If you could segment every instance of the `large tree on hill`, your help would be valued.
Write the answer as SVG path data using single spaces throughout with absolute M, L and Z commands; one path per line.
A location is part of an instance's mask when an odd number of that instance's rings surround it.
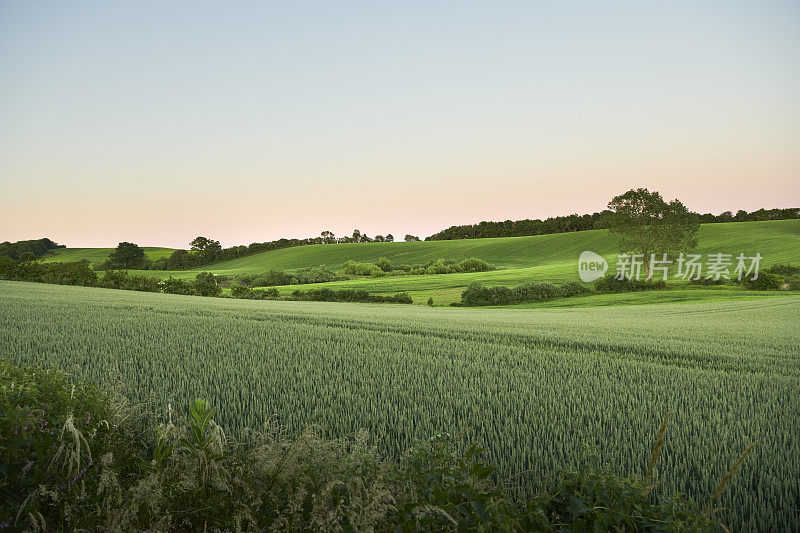
M 194 251 L 199 251 L 203 252 L 208 251 L 221 251 L 222 249 L 220 242 L 201 236 L 199 236 L 190 242 L 191 249 Z
M 121 242 L 109 256 L 109 260 L 110 266 L 117 268 L 134 268 L 142 266 L 145 262 L 146 258 L 144 250 L 135 243 L 125 242 Z
M 659 260 L 664 253 L 671 257 L 679 252 L 692 250 L 697 244 L 696 235 L 700 224 L 698 215 L 691 212 L 677 199 L 667 203 L 657 191 L 650 192 L 645 188 L 639 188 L 614 197 L 608 204 L 609 212 L 604 215 L 601 226 L 608 228 L 611 233 L 620 236 L 619 246 L 622 253 L 642 254 L 645 270 L 649 276 L 651 265 L 651 254 L 655 254 Z

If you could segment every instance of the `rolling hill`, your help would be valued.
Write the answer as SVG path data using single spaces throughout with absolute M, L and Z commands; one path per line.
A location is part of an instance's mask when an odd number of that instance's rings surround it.
M 457 260 L 475 256 L 501 268 L 495 271 L 476 273 L 416 276 L 389 276 L 381 278 L 361 278 L 314 285 L 335 288 L 357 288 L 379 293 L 408 292 L 419 303 L 429 297 L 446 304 L 457 300 L 464 287 L 474 280 L 494 285 L 513 285 L 528 281 L 548 281 L 559 283 L 578 279 L 577 260 L 582 251 L 591 250 L 603 256 L 613 265 L 617 254 L 616 239 L 605 230 L 587 231 L 537 236 L 441 241 L 348 244 L 306 246 L 266 252 L 193 270 L 168 272 L 142 271 L 138 273 L 161 277 L 192 278 L 202 271 L 231 276 L 246 273 L 257 273 L 269 269 L 289 270 L 322 264 L 339 271 L 346 260 L 373 261 L 385 256 L 394 264 L 418 264 L 442 258 Z M 695 252 L 701 254 L 724 253 L 753 255 L 758 252 L 763 256 L 762 267 L 780 263 L 800 264 L 800 220 L 772 221 L 712 224 L 702 225 L 698 236 L 699 245 Z M 278 288 L 285 293 L 296 289 L 297 285 Z
M 64 248 L 56 250 L 50 255 L 43 259 L 44 262 L 67 262 L 87 260 L 93 263 L 99 263 L 106 260 L 115 248 Z M 161 247 L 142 247 L 146 255 L 149 259 L 153 260 L 168 256 L 176 249 Z
M 550 281 L 556 283 L 577 280 L 577 258 L 583 250 L 591 250 L 603 256 L 613 265 L 617 256 L 616 239 L 605 230 L 586 231 L 536 236 L 438 241 L 320 245 L 303 246 L 271 251 L 186 271 L 131 271 L 136 273 L 163 278 L 172 277 L 189 279 L 204 271 L 229 276 L 262 272 L 269 269 L 291 270 L 323 264 L 336 271 L 341 271 L 346 260 L 373 262 L 385 256 L 394 264 L 423 264 L 440 258 L 458 260 L 475 256 L 500 268 L 494 271 L 477 273 L 413 276 L 389 276 L 381 278 L 355 278 L 345 281 L 317 284 L 313 287 L 356 288 L 378 293 L 408 292 L 419 303 L 432 296 L 439 304 L 457 301 L 463 288 L 474 280 L 493 285 L 513 285 L 528 281 Z M 698 238 L 699 246 L 694 252 L 705 255 L 715 253 L 762 255 L 762 267 L 780 263 L 800 264 L 800 220 L 706 224 L 701 226 Z M 87 259 L 101 262 L 112 249 L 106 248 L 65 249 L 48 261 Z M 149 256 L 154 258 L 171 253 L 170 248 L 146 248 Z M 297 290 L 297 286 L 278 287 L 283 292 Z

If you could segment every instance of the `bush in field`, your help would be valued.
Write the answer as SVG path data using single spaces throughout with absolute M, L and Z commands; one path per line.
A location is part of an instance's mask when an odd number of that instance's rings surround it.
M 558 288 L 554 284 L 547 282 L 530 282 L 518 286 L 513 289 L 516 302 L 529 302 L 546 301 L 561 297 L 562 295 Z
M 387 296 L 371 294 L 367 291 L 359 289 L 340 289 L 336 290 L 328 288 L 323 288 L 319 289 L 311 289 L 307 291 L 294 291 L 288 298 L 293 300 L 304 301 L 350 302 L 387 303 L 397 303 L 410 304 L 414 302 L 407 293 L 402 292 L 392 296 Z
M 388 258 L 384 257 L 380 257 L 376 263 L 376 264 L 381 270 L 385 272 L 389 272 L 393 270 L 392 269 L 391 263 Z
M 125 270 L 108 270 L 98 281 L 98 287 L 147 292 L 159 292 L 160 288 L 160 283 L 158 279 L 146 276 L 136 275 L 132 276 Z
M 613 293 L 632 292 L 650 290 L 661 290 L 666 288 L 666 283 L 662 280 L 657 281 L 649 280 L 638 280 L 627 278 L 619 278 L 613 274 L 609 274 L 599 279 L 595 283 L 595 291 L 603 293 Z
M 791 277 L 800 276 L 800 266 L 788 264 L 777 264 L 763 270 L 765 272 L 775 274 L 787 278 Z
M 298 284 L 305 284 L 320 283 L 340 280 L 341 279 L 346 279 L 339 276 L 324 265 L 320 265 L 319 267 L 311 267 L 301 268 L 296 271 L 295 276 Z
M 169 278 L 160 282 L 160 285 L 162 292 L 170 294 L 189 295 L 195 294 L 191 285 L 191 284 L 181 279 L 177 279 L 170 276 Z
M 496 268 L 494 266 L 489 264 L 485 261 L 474 257 L 470 257 L 472 258 L 465 259 L 458 263 L 460 273 L 461 272 L 481 272 L 493 270 Z
M 559 287 L 559 291 L 563 297 L 569 297 L 580 296 L 583 295 L 589 294 L 593 291 L 581 283 L 577 281 L 571 281 L 563 284 Z
M 771 272 L 761 271 L 756 279 L 754 280 L 748 277 L 743 280 L 743 284 L 746 289 L 761 291 L 781 289 L 785 283 L 784 278 L 777 274 Z
M 63 262 L 47 263 L 18 261 L 6 256 L 0 256 L 0 279 L 68 285 L 96 286 L 98 280 L 97 275 L 91 268 L 88 262 L 83 261 L 75 262 Z
M 365 263 L 349 260 L 344 263 L 344 271 L 346 274 L 366 276 L 379 276 L 384 275 L 384 271 L 377 265 L 373 263 Z
M 213 419 L 218 411 L 201 399 L 191 402 L 185 419 L 171 409 L 168 421 L 158 425 L 144 414 L 147 410 L 121 402 L 112 394 L 54 371 L 15 365 L 0 358 L 0 451 L 4 498 L 0 506 L 0 527 L 16 530 L 119 531 L 268 531 L 288 529 L 295 531 L 529 531 L 672 530 L 714 531 L 720 526 L 681 495 L 654 500 L 651 473 L 663 441 L 663 424 L 646 476 L 621 477 L 591 454 L 578 460 L 578 469 L 562 471 L 532 497 L 516 497 L 498 479 L 483 447 L 444 432 L 416 443 L 399 458 L 385 459 L 369 444 L 365 431 L 337 439 L 323 438 L 318 430 L 309 429 L 292 438 L 274 422 L 248 431 L 233 445 Z
M 231 297 L 239 299 L 247 299 L 260 300 L 275 299 L 279 298 L 279 292 L 275 287 L 271 287 L 268 289 L 254 289 L 235 284 L 231 289 Z

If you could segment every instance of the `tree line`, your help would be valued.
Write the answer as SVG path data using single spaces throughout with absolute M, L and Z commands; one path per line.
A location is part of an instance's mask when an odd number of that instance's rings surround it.
M 544 220 L 532 219 L 497 221 L 485 221 L 475 224 L 452 226 L 428 237 L 424 240 L 446 240 L 501 237 L 527 236 L 571 232 L 605 228 L 603 221 L 612 211 L 606 210 L 590 214 L 580 215 L 574 214 L 563 216 L 551 217 Z M 707 213 L 698 215 L 700 223 L 742 222 L 774 220 L 796 219 L 800 218 L 800 208 L 774 209 L 762 209 L 750 212 L 740 210 L 734 214 L 732 211 L 726 211 L 718 215 Z
M 32 240 L 23 240 L 12 243 L 8 241 L 0 243 L 0 256 L 5 256 L 17 260 L 33 260 L 53 252 L 53 250 L 67 247 L 64 245 L 60 245 L 47 238 Z
M 181 249 L 177 250 L 167 257 L 151 260 L 147 258 L 143 249 L 135 243 L 121 242 L 106 261 L 97 266 L 97 270 L 121 269 L 170 270 L 187 270 L 239 258 L 264 252 L 299 246 L 327 244 L 384 242 L 394 242 L 393 234 L 377 235 L 372 238 L 356 229 L 351 236 L 336 237 L 335 233 L 325 230 L 317 237 L 298 239 L 289 239 L 283 238 L 273 241 L 223 248 L 220 242 L 200 235 L 190 242 L 190 250 Z M 404 237 L 405 242 L 420 241 L 419 237 L 408 234 Z

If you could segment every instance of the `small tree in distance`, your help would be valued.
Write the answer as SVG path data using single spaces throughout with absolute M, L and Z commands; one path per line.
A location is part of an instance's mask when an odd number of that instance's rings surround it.
M 615 197 L 608 203 L 609 212 L 603 218 L 602 225 L 612 233 L 620 236 L 619 246 L 622 253 L 642 254 L 645 270 L 649 276 L 651 267 L 650 260 L 652 254 L 660 255 L 665 253 L 671 256 L 681 251 L 688 251 L 696 247 L 697 243 L 696 235 L 700 224 L 698 215 L 691 212 L 677 199 L 667 203 L 657 191 L 650 192 L 645 188 L 639 188 Z

